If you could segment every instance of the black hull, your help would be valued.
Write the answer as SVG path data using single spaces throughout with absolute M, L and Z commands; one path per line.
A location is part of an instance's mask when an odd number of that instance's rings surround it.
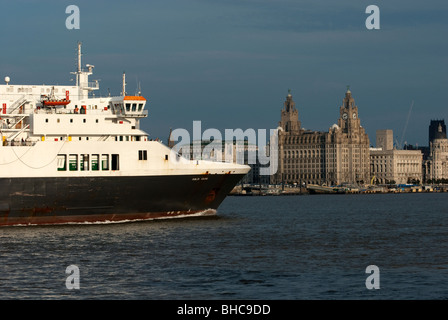
M 115 221 L 140 220 L 190 215 L 205 212 L 214 212 L 232 189 L 244 175 L 224 174 L 226 175 L 206 175 L 110 177 L 18 178 L 0 178 L 0 226 L 9 225 L 50 224 Z

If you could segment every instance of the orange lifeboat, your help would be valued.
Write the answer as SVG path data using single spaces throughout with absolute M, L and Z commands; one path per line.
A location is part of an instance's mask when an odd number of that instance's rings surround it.
M 70 103 L 69 96 L 69 91 L 66 91 L 66 97 L 63 99 L 56 99 L 54 93 L 54 88 L 53 86 L 50 96 L 41 96 L 45 98 L 41 101 L 43 106 L 53 107 L 54 106 L 64 106 L 69 104 Z
M 70 102 L 70 100 L 62 99 L 60 100 L 43 100 L 42 103 L 45 106 L 59 106 L 68 105 Z

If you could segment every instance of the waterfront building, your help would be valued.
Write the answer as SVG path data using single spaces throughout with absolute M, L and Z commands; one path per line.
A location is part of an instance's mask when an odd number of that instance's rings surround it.
M 376 144 L 377 148 L 381 148 L 383 150 L 390 150 L 394 149 L 393 140 L 393 130 L 387 129 L 385 130 L 377 130 L 376 133 Z
M 428 145 L 429 147 L 434 140 L 435 139 L 443 139 L 447 138 L 445 121 L 443 120 L 431 120 L 430 123 L 428 134 Z
M 380 184 L 386 184 L 390 183 L 394 184 L 419 183 L 423 181 L 422 170 L 422 162 L 423 156 L 421 150 L 397 150 L 393 145 L 393 130 L 376 130 L 376 148 L 370 148 L 371 172 L 372 182 Z
M 370 148 L 371 170 L 372 182 L 379 184 L 395 184 L 418 183 L 422 182 L 422 163 L 423 155 L 420 150 L 399 150 L 393 147 L 393 130 L 377 130 L 376 134 L 377 148 Z
M 357 106 L 350 90 L 348 88 L 339 109 L 339 116 L 337 124 L 332 125 L 326 132 L 307 130 L 303 129 L 299 120 L 298 110 L 289 91 L 281 113 L 281 119 L 279 123 L 278 146 L 278 171 L 271 178 L 271 182 L 275 184 L 285 183 L 338 185 L 343 183 L 352 184 L 368 184 L 370 177 L 369 137 L 360 123 Z
M 423 167 L 425 175 L 425 181 L 434 182 L 444 182 L 448 181 L 448 140 L 446 134 L 446 128 L 443 120 L 441 121 L 437 120 L 437 129 L 434 133 L 432 126 L 436 121 L 431 120 L 430 131 L 430 145 L 429 147 L 430 151 L 428 159 L 424 162 Z

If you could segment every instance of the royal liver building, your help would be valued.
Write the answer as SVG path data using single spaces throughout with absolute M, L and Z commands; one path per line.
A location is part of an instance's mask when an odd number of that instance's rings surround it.
M 303 129 L 299 120 L 297 109 L 290 93 L 287 96 L 281 114 L 280 128 L 278 139 L 279 154 L 278 170 L 276 174 L 272 176 L 272 183 L 295 183 L 337 185 L 344 183 L 361 185 L 370 183 L 370 169 L 369 138 L 361 126 L 357 107 L 350 90 L 347 90 L 341 106 L 338 122 L 329 128 L 328 132 L 311 131 Z

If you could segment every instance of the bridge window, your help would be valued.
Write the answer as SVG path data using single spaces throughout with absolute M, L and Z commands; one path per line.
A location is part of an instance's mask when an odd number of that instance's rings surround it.
M 84 155 L 80 155 L 80 170 L 83 171 L 88 171 L 89 169 L 89 155 L 87 154 L 82 154 Z
M 93 154 L 91 157 L 91 169 L 92 171 L 96 171 L 99 170 L 99 155 L 97 154 Z
M 117 154 L 112 154 L 111 157 L 111 169 L 114 170 L 119 170 L 119 155 Z
M 65 155 L 58 155 L 57 158 L 57 165 L 58 171 L 65 171 L 67 170 L 66 165 L 66 160 L 67 156 Z
M 77 171 L 78 169 L 78 155 L 72 154 L 70 154 L 69 157 L 69 170 L 72 171 Z
M 102 170 L 109 170 L 109 155 L 107 154 L 103 154 L 101 158 L 101 162 Z
M 139 160 L 147 160 L 147 150 L 139 150 Z

